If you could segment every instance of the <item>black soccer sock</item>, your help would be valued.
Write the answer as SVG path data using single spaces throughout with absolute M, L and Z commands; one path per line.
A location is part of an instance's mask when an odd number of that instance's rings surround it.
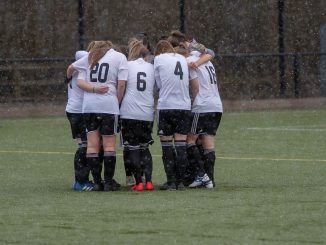
M 86 155 L 87 163 L 90 167 L 94 182 L 94 183 L 99 184 L 100 184 L 102 180 L 101 175 L 102 165 L 99 158 L 98 153 L 87 153 Z
M 78 148 L 76 150 L 74 157 L 74 171 L 75 181 L 79 181 L 78 182 L 80 181 L 79 176 L 79 169 L 78 165 L 79 157 L 80 152 L 81 144 L 78 144 Z
M 211 180 L 215 183 L 214 174 L 214 169 L 216 156 L 215 155 L 215 150 L 213 149 L 206 149 L 204 152 L 204 163 L 205 171 Z
M 132 158 L 131 165 L 131 169 L 135 179 L 136 183 L 137 184 L 138 184 L 143 181 L 141 179 L 142 174 L 142 170 L 140 160 L 140 151 L 139 147 L 134 148 L 130 149 L 129 154 L 131 160 Z
M 174 183 L 176 180 L 176 167 L 174 159 L 174 151 L 173 142 L 171 141 L 161 141 L 162 151 L 162 158 L 166 175 L 168 184 L 169 183 Z
M 131 168 L 131 164 L 130 151 L 128 147 L 125 147 L 123 151 L 124 166 L 125 170 L 125 175 L 127 176 L 131 176 L 132 174 Z
M 175 141 L 176 157 L 176 170 L 178 178 L 178 182 L 181 183 L 183 183 L 185 177 L 185 173 L 186 169 L 188 166 L 187 152 L 186 141 Z
M 196 144 L 190 144 L 192 145 L 187 145 L 187 151 L 189 163 L 189 168 L 194 172 L 192 172 L 195 176 L 197 175 L 201 177 L 205 175 L 204 163 L 201 157 L 201 155 L 199 149 Z
M 104 179 L 106 183 L 108 182 L 112 182 L 113 177 L 115 172 L 116 160 L 116 152 L 114 151 L 105 151 L 104 154 Z
M 78 179 L 79 177 L 80 182 L 85 183 L 83 182 L 88 182 L 89 180 L 90 167 L 87 163 L 86 155 L 87 147 L 87 143 L 85 142 L 84 141 L 79 149 L 78 167 L 79 169 Z
M 153 165 L 152 156 L 148 147 L 144 147 L 146 148 L 142 148 L 140 152 L 141 158 L 141 163 L 143 171 L 143 172 L 145 175 L 146 182 L 152 181 L 152 177 Z

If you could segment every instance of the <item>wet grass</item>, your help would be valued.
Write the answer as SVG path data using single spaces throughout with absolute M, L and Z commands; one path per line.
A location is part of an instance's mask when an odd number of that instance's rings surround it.
M 325 244 L 326 208 L 326 110 L 312 110 L 241 112 L 225 113 L 217 139 L 217 171 L 218 187 L 212 190 L 201 189 L 171 192 L 156 191 L 152 192 L 135 193 L 124 187 L 122 191 L 113 193 L 79 193 L 71 190 L 74 143 L 71 139 L 68 123 L 65 118 L 6 120 L 0 120 L 0 182 L 1 186 L 0 217 L 0 244 Z M 157 139 L 152 149 L 154 156 L 154 184 L 160 184 L 165 180 L 160 154 L 160 146 Z M 119 154 L 116 175 L 118 182 L 124 183 L 122 163 Z

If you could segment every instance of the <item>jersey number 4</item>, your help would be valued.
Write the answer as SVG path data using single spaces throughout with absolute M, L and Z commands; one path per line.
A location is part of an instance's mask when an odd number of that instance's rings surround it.
M 109 64 L 107 63 L 101 63 L 99 66 L 99 63 L 97 63 L 90 72 L 90 81 L 92 82 L 96 82 L 105 83 L 107 81 L 109 69 Z
M 177 62 L 176 65 L 174 72 L 175 75 L 180 76 L 180 80 L 183 80 L 183 73 L 181 64 L 178 60 Z

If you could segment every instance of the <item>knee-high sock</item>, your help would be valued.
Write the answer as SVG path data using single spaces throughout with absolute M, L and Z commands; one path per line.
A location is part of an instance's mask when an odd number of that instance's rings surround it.
M 131 161 L 131 169 L 135 179 L 136 183 L 137 184 L 138 184 L 143 181 L 141 179 L 142 174 L 142 170 L 140 160 L 140 151 L 139 147 L 134 147 L 130 149 L 129 153 Z
M 176 181 L 176 167 L 174 159 L 174 151 L 173 142 L 171 141 L 161 141 L 162 149 L 162 158 L 166 175 L 168 184 Z
M 187 151 L 189 162 L 189 167 L 193 172 L 194 174 L 202 177 L 205 174 L 204 163 L 201 157 L 201 155 L 199 149 L 196 144 L 192 144 L 187 146 Z
M 176 157 L 176 170 L 178 178 L 178 182 L 183 183 L 185 176 L 185 172 L 188 165 L 187 152 L 186 141 L 175 141 Z
M 78 181 L 82 183 L 89 181 L 90 166 L 87 164 L 86 155 L 87 147 L 87 143 L 85 142 L 83 142 L 80 146 L 78 150 L 78 154 L 76 164 L 76 176 Z
M 113 178 L 115 172 L 116 160 L 116 152 L 114 151 L 104 151 L 104 178 L 105 182 L 111 182 Z
M 128 147 L 125 147 L 123 151 L 123 155 L 124 163 L 125 174 L 126 176 L 130 176 L 132 175 L 131 164 L 130 151 Z
M 87 163 L 90 167 L 94 182 L 97 184 L 100 184 L 102 180 L 101 175 L 102 165 L 99 158 L 98 153 L 87 153 L 86 155 Z
M 141 158 L 141 163 L 143 171 L 144 175 L 145 173 L 145 178 L 147 182 L 150 181 L 152 181 L 152 177 L 153 165 L 152 156 L 148 147 L 144 147 L 146 148 L 141 148 L 140 152 Z
M 215 155 L 215 150 L 213 149 L 206 149 L 204 152 L 204 163 L 205 171 L 211 180 L 214 182 L 214 169 L 216 156 Z

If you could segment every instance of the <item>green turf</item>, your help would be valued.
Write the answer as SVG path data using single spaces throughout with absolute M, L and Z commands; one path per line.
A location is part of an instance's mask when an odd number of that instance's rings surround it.
M 74 143 L 70 136 L 70 130 L 66 118 L 0 120 L 0 194 L 0 244 L 325 244 L 326 238 L 326 109 L 317 110 L 294 110 L 243 112 L 228 112 L 224 114 L 216 141 L 217 149 L 217 188 L 210 190 L 202 189 L 171 192 L 160 191 L 135 193 L 123 188 L 123 191 L 112 193 L 80 193 L 71 190 Z M 154 184 L 161 184 L 165 179 L 160 154 L 160 146 L 157 139 L 151 150 L 154 155 Z M 121 154 L 119 150 L 116 178 L 120 183 L 124 182 Z

